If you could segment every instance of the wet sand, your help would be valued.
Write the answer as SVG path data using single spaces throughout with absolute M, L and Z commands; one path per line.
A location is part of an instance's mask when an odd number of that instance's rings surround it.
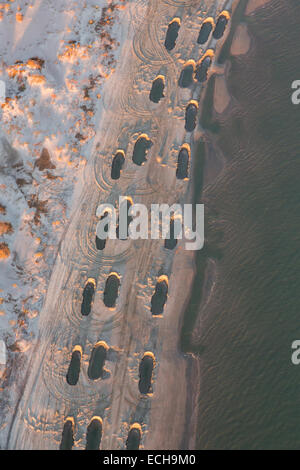
M 254 12 L 258 9 L 268 4 L 272 0 L 249 0 L 246 11 L 246 14 L 250 14 Z
M 298 371 L 290 364 L 290 346 L 293 336 L 299 334 L 298 322 L 299 298 L 296 293 L 299 289 L 299 259 L 295 257 L 299 228 L 299 189 L 296 177 L 299 173 L 298 144 L 299 113 L 297 107 L 290 104 L 289 90 L 296 68 L 294 63 L 296 38 L 300 11 L 295 2 L 275 0 L 263 9 L 257 9 L 249 22 L 249 35 L 254 38 L 246 54 L 225 55 L 230 62 L 225 78 L 234 100 L 221 114 L 209 113 L 206 122 L 206 153 L 212 148 L 223 155 L 224 166 L 205 188 L 202 197 L 207 209 L 207 249 L 197 256 L 196 282 L 186 311 L 193 320 L 186 317 L 187 324 L 183 331 L 186 348 L 200 356 L 201 383 L 197 435 L 197 449 L 298 449 L 300 436 L 296 431 L 299 421 Z M 214 76 L 207 88 L 210 94 L 206 102 L 208 108 L 214 105 Z M 285 230 L 281 231 L 281 216 L 285 222 Z M 284 29 L 290 23 L 289 33 Z

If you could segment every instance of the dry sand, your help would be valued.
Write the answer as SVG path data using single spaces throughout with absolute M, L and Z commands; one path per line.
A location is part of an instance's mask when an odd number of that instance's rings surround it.
M 231 47 L 230 53 L 235 56 L 246 54 L 250 50 L 251 41 L 250 37 L 248 33 L 247 26 L 246 24 L 241 24 L 237 26 L 236 30 Z
M 186 378 L 189 370 L 194 373 L 193 383 L 199 384 L 198 362 L 193 357 L 180 354 L 178 346 L 182 315 L 194 274 L 194 252 L 184 251 L 181 242 L 174 253 L 164 250 L 162 241 L 142 240 L 124 242 L 109 240 L 104 252 L 99 254 L 95 248 L 96 208 L 101 203 L 116 200 L 119 195 L 130 195 L 134 201 L 149 205 L 156 202 L 169 204 L 188 199 L 189 181 L 176 181 L 175 171 L 178 151 L 184 142 L 193 144 L 193 137 L 184 130 L 185 103 L 195 96 L 183 99 L 177 85 L 182 63 L 174 58 L 180 56 L 184 61 L 200 52 L 195 40 L 198 30 L 198 7 L 181 5 L 182 24 L 177 48 L 171 57 L 163 46 L 167 18 L 177 16 L 178 2 L 151 0 L 146 4 L 138 1 L 129 4 L 124 11 L 123 53 L 116 71 L 104 92 L 104 108 L 101 122 L 92 156 L 86 168 L 85 184 L 62 241 L 39 322 L 39 340 L 33 352 L 24 390 L 9 435 L 8 447 L 16 449 L 58 449 L 64 421 L 67 416 L 73 416 L 75 421 L 75 448 L 84 449 L 86 430 L 92 416 L 101 416 L 103 423 L 102 449 L 123 449 L 130 425 L 136 421 L 141 423 L 143 432 L 142 445 L 145 449 L 180 449 L 184 440 L 187 448 L 193 449 L 195 445 L 197 414 L 197 387 L 192 387 Z M 110 356 L 106 365 L 109 372 L 107 379 L 94 382 L 89 380 L 86 373 L 91 349 L 98 340 L 106 341 L 110 348 Z M 138 393 L 138 365 L 145 351 L 152 351 L 156 359 L 153 380 L 153 395 L 145 397 Z M 169 275 L 169 289 L 168 298 L 162 318 L 153 318 L 150 311 L 150 303 L 157 277 L 162 274 Z M 103 290 L 108 273 L 117 271 L 121 277 L 120 293 L 115 310 L 103 307 Z M 78 384 L 74 388 L 67 385 L 65 376 L 74 344 L 81 344 L 83 349 L 82 368 Z M 143 166 L 137 167 L 131 159 L 134 142 L 141 133 L 147 133 L 154 143 Z M 83 286 L 88 277 L 97 279 L 97 289 L 91 315 L 83 318 L 80 313 L 80 304 Z M 150 102 L 149 95 L 152 80 L 163 68 L 166 79 L 166 96 L 157 106 Z M 120 180 L 112 182 L 110 178 L 111 157 L 119 147 L 126 149 L 126 160 Z M 212 1 L 216 6 L 213 13 L 217 15 L 223 5 Z M 223 96 L 219 110 L 224 107 L 224 83 Z M 190 439 L 185 439 L 184 434 L 187 429 Z M 194 94 L 199 96 L 200 89 L 195 89 Z
M 215 80 L 214 97 L 214 107 L 216 112 L 221 114 L 225 111 L 230 102 L 230 95 L 227 88 L 226 82 L 226 78 L 222 75 L 218 75 Z

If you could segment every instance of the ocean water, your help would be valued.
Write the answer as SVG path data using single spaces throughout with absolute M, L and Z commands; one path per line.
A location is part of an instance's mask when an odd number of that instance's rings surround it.
M 199 143 L 198 151 L 200 160 L 211 157 L 212 147 L 222 153 L 226 161 L 225 167 L 211 183 L 204 185 L 200 201 L 205 202 L 206 226 L 206 248 L 197 254 L 198 271 L 194 282 L 190 301 L 187 307 L 182 332 L 182 349 L 199 354 L 201 369 L 201 382 L 199 386 L 197 449 L 298 449 L 300 445 L 300 367 L 291 363 L 291 343 L 300 337 L 300 107 L 291 103 L 291 83 L 300 78 L 299 56 L 300 4 L 297 0 L 273 0 L 251 16 L 243 17 L 242 8 L 232 27 L 240 21 L 246 22 L 252 42 L 251 50 L 245 55 L 230 57 L 228 43 L 222 52 L 222 58 L 230 62 L 227 84 L 232 100 L 230 108 L 221 115 L 215 114 L 211 108 L 214 85 L 214 76 L 207 86 L 207 93 L 201 121 L 207 132 L 204 142 Z M 204 287 L 205 271 L 209 264 L 215 267 L 211 270 L 210 295 Z M 203 169 L 195 168 L 201 179 Z

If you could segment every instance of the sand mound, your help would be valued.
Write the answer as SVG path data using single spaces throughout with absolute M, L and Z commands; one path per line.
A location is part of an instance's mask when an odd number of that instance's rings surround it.
M 49 151 L 45 148 L 43 148 L 40 156 L 38 160 L 36 161 L 35 166 L 37 166 L 38 167 L 40 171 L 42 171 L 46 169 L 55 169 L 56 167 L 51 161 L 51 159 Z

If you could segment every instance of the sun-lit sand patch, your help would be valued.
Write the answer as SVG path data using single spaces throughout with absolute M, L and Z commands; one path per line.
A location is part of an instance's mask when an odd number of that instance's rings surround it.
M 8 246 L 5 242 L 1 242 L 3 243 L 0 243 L 0 260 L 4 260 L 10 257 L 10 251 Z
M 46 82 L 46 78 L 42 75 L 39 75 L 35 74 L 33 75 L 28 75 L 27 79 L 29 84 L 32 85 L 38 85 L 42 84 Z
M 11 224 L 12 223 L 0 221 L 0 236 L 4 235 L 5 234 L 9 234 L 13 233 L 13 228 Z
M 79 59 L 88 59 L 89 55 L 89 47 L 85 46 L 81 46 L 78 42 L 77 44 L 67 44 L 63 53 L 59 54 L 58 57 L 62 62 L 66 62 L 73 63 Z
M 43 61 L 37 58 L 32 58 L 27 61 L 27 65 L 30 69 L 41 70 L 43 62 Z
M 17 14 L 16 12 L 16 21 L 21 23 L 23 20 L 23 14 L 18 12 Z
M 52 225 L 54 228 L 60 226 L 61 225 L 61 221 L 57 220 L 55 221 L 54 222 L 53 220 Z
M 15 347 L 17 348 L 19 352 L 23 352 L 23 353 L 29 350 L 32 346 L 32 342 L 30 341 L 24 340 L 26 339 L 21 339 L 15 343 Z
M 230 102 L 230 96 L 227 88 L 226 81 L 225 77 L 223 76 L 218 75 L 215 80 L 214 97 L 214 107 L 217 113 L 223 113 L 229 104 Z
M 7 66 L 6 70 L 10 78 L 14 78 L 17 76 L 21 76 L 25 71 L 25 65 L 22 63 L 17 63 L 17 64 L 9 66 Z
M 1 5 L 0 3 L 0 8 L 5 10 L 7 13 L 10 9 L 10 6 L 12 6 L 8 3 L 2 3 Z
M 249 14 L 250 14 L 256 10 L 257 9 L 265 5 L 271 1 L 272 0 L 249 0 L 249 1 L 246 8 L 246 15 Z
M 250 47 L 251 41 L 250 37 L 248 33 L 247 25 L 243 23 L 238 25 L 235 33 L 231 47 L 231 54 L 236 56 L 239 55 L 245 54 L 249 51 Z

